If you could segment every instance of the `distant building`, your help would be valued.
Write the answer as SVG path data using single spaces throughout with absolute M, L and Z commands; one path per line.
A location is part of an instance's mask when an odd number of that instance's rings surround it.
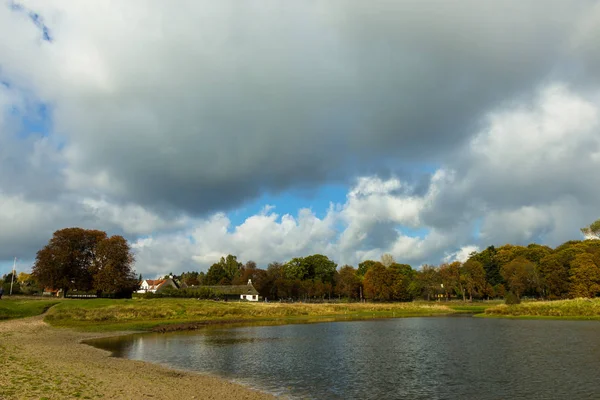
M 180 289 L 172 278 L 168 278 L 164 279 L 151 280 L 149 279 L 143 280 L 137 293 L 158 293 L 166 288 Z
M 42 294 L 45 296 L 54 296 L 58 297 L 62 293 L 62 289 L 45 288 Z
M 246 285 L 222 285 L 206 286 L 202 286 L 210 289 L 215 292 L 215 294 L 221 298 L 229 300 L 245 300 L 255 302 L 259 301 L 259 293 L 254 287 L 250 279 Z

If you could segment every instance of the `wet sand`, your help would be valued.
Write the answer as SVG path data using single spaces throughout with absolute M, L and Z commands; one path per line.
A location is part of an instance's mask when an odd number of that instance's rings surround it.
M 270 395 L 216 377 L 175 370 L 145 362 L 110 357 L 110 353 L 81 343 L 82 340 L 116 335 L 113 333 L 103 334 L 78 332 L 68 329 L 53 328 L 43 322 L 43 316 L 0 322 L 0 399 L 179 399 L 272 399 Z

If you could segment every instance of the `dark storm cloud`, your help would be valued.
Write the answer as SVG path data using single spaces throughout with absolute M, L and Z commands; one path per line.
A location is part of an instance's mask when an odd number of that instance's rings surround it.
M 78 34 L 82 53 L 71 57 L 94 60 L 84 72 L 76 70 L 77 79 L 59 81 L 60 89 L 50 93 L 49 98 L 56 103 L 56 126 L 68 137 L 74 171 L 82 175 L 107 174 L 115 197 L 161 208 L 175 207 L 198 214 L 232 207 L 263 192 L 278 191 L 299 185 L 318 185 L 328 181 L 344 181 L 395 161 L 443 162 L 448 152 L 464 144 L 476 130 L 482 114 L 510 98 L 532 90 L 549 76 L 561 62 L 587 3 L 539 2 L 460 2 L 315 2 L 292 5 L 269 1 L 241 6 L 226 2 L 213 3 L 195 2 L 175 8 L 148 8 L 144 20 L 137 18 L 114 24 L 111 32 L 101 32 L 78 21 L 87 21 L 85 9 L 77 9 L 57 33 L 54 44 L 60 54 L 72 52 L 67 34 Z M 111 21 L 113 17 L 94 11 L 97 19 Z M 42 85 L 57 85 L 40 79 Z

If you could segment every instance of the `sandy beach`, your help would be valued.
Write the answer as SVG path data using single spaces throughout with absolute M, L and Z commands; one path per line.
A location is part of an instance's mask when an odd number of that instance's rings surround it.
M 115 333 L 105 334 L 77 332 L 69 329 L 60 329 L 51 327 L 43 322 L 43 316 L 0 322 L 0 399 L 155 399 L 269 399 L 274 397 L 216 377 L 173 370 L 161 366 L 143 362 L 110 357 L 110 353 L 81 343 L 82 340 L 106 336 L 114 336 Z

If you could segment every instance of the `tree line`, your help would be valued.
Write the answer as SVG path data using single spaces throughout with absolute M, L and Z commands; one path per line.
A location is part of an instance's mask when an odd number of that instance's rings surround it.
M 262 297 L 273 299 L 320 300 L 335 298 L 343 298 L 351 300 L 398 301 L 445 299 L 458 298 L 464 300 L 503 298 L 509 293 L 518 299 L 525 296 L 552 300 L 579 297 L 594 297 L 600 294 L 600 239 L 600 220 L 581 230 L 588 239 L 569 241 L 555 248 L 537 244 L 522 246 L 508 244 L 500 247 L 490 246 L 482 251 L 472 253 L 466 261 L 443 263 L 439 265 L 424 265 L 418 270 L 407 264 L 397 263 L 391 255 L 385 254 L 378 260 L 365 260 L 356 266 L 345 265 L 338 269 L 336 264 L 324 255 L 319 254 L 294 258 L 286 263 L 272 262 L 264 269 L 258 268 L 253 260 L 244 264 L 238 261 L 236 256 L 229 255 L 211 266 L 207 272 L 186 272 L 176 278 L 188 285 L 244 284 L 250 278 Z
M 340 267 L 326 256 L 319 254 L 293 258 L 286 262 L 272 262 L 262 270 L 252 260 L 242 264 L 234 254 L 223 257 L 205 272 L 193 271 L 174 276 L 175 280 L 190 287 L 213 285 L 241 285 L 250 280 L 263 298 L 274 299 L 314 300 L 337 299 L 383 301 L 400 301 L 446 299 L 458 298 L 464 300 L 502 298 L 509 293 L 518 299 L 525 296 L 548 299 L 560 299 L 578 297 L 596 297 L 600 291 L 600 220 L 581 230 L 588 239 L 569 241 L 555 248 L 537 244 L 522 246 L 508 244 L 500 247 L 490 246 L 482 251 L 472 253 L 466 261 L 443 263 L 439 265 L 424 265 L 417 269 L 408 264 L 396 262 L 391 255 L 385 254 L 378 260 L 364 260 L 356 266 L 346 265 Z M 62 289 L 63 294 L 74 290 L 101 293 L 130 293 L 139 287 L 142 276 L 137 277 L 133 268 L 135 259 L 127 240 L 121 236 L 108 236 L 104 231 L 67 228 L 55 232 L 46 246 L 38 251 L 31 275 L 22 273 L 15 279 L 13 293 L 32 293 L 47 288 Z M 7 289 L 13 276 L 7 273 L 0 283 Z

